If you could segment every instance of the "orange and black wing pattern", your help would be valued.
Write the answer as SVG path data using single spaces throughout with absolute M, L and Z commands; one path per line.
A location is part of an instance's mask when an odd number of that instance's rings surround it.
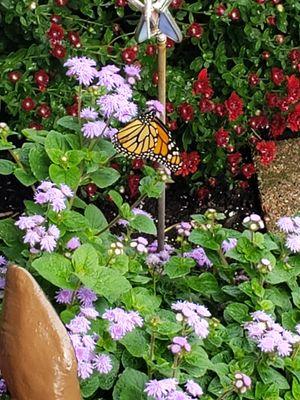
M 157 162 L 163 165 L 175 173 L 181 166 L 181 160 L 178 149 L 171 139 L 170 133 L 166 126 L 151 112 L 141 115 L 130 122 L 113 136 L 112 141 L 118 151 L 132 158 L 138 158 L 149 159 Z

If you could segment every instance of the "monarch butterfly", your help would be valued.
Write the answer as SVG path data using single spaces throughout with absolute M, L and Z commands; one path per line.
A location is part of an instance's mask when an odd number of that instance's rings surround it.
M 169 129 L 156 117 L 154 112 L 150 111 L 141 115 L 127 124 L 126 126 L 121 129 L 112 137 L 112 141 L 118 151 L 132 158 L 143 158 L 158 162 L 174 172 L 178 171 L 181 166 L 181 160 L 178 149 L 171 139 Z

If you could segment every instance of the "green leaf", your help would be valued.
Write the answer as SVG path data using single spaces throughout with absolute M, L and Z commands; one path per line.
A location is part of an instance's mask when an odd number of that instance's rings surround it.
M 123 203 L 123 199 L 121 195 L 117 191 L 113 190 L 110 190 L 108 194 L 117 207 L 119 208 L 121 207 Z
M 49 154 L 49 150 L 55 150 L 64 154 L 67 151 L 68 147 L 67 143 L 64 137 L 64 135 L 59 132 L 55 131 L 50 131 L 47 136 L 45 142 L 45 149 L 50 158 L 52 154 L 53 153 Z
M 61 220 L 64 226 L 70 231 L 76 231 L 83 230 L 87 228 L 88 228 L 88 222 L 86 218 L 84 216 L 77 212 L 73 211 L 63 211 L 62 214 L 62 220 Z
M 71 261 L 56 252 L 51 254 L 45 254 L 41 257 L 37 259 L 32 262 L 32 267 L 45 279 L 52 283 L 52 284 L 61 288 L 69 289 L 73 289 L 76 287 L 75 282 L 72 282 L 71 279 L 73 272 Z
M 86 208 L 84 213 L 85 217 L 89 223 L 89 227 L 93 229 L 97 232 L 101 231 L 102 230 L 107 227 L 108 224 L 106 219 L 104 215 L 100 209 L 94 205 L 93 204 L 89 204 Z
M 17 228 L 16 224 L 15 226 L 15 221 L 9 218 L 8 219 L 4 219 L 0 220 L 0 237 L 8 246 L 12 246 L 19 242 L 21 242 L 23 234 L 23 233 L 24 232 Z
M 17 168 L 14 170 L 14 174 L 19 181 L 25 186 L 27 187 L 32 185 L 36 182 L 36 178 L 30 173 L 32 172 L 25 171 L 25 170 L 21 168 Z
M 120 343 L 122 343 L 130 354 L 136 357 L 142 357 L 146 355 L 148 351 L 148 342 L 146 338 L 146 333 L 143 331 L 139 329 L 135 329 L 135 330 L 127 334 L 126 334 L 124 338 L 120 340 Z
M 84 398 L 88 398 L 91 396 L 98 390 L 99 386 L 99 376 L 97 372 L 96 374 L 94 374 L 90 377 L 86 379 L 81 381 L 80 384 L 81 393 L 83 397 Z
M 300 399 L 300 385 L 299 381 L 295 378 L 293 378 L 292 387 L 292 393 L 295 399 Z
M 289 384 L 285 377 L 276 370 L 271 367 L 268 366 L 263 363 L 259 363 L 257 366 L 257 370 L 262 381 L 266 384 L 271 384 L 275 382 L 276 382 L 276 385 L 279 389 L 286 390 L 290 388 Z
M 155 235 L 157 234 L 157 230 L 154 221 L 150 218 L 144 215 L 136 215 L 130 222 L 130 227 L 140 232 Z
M 9 175 L 13 173 L 16 166 L 17 165 L 12 162 L 8 160 L 2 159 L 0 161 L 0 175 Z
M 105 374 L 99 374 L 99 387 L 104 390 L 110 390 L 113 386 L 115 380 L 118 374 L 119 369 L 120 365 L 119 361 L 113 354 L 109 354 L 109 356 L 111 360 L 113 368 L 112 369 L 109 373 Z
M 98 268 L 98 255 L 96 249 L 90 244 L 84 244 L 82 245 L 76 249 L 72 257 L 72 262 L 76 273 L 81 274 L 90 273 Z
M 79 168 L 75 166 L 70 168 L 66 169 L 63 168 L 58 165 L 52 164 L 49 169 L 49 175 L 52 181 L 58 185 L 62 183 L 66 184 L 72 188 L 72 189 L 76 189 L 79 184 L 81 177 L 81 173 Z
M 131 368 L 126 368 L 124 372 L 120 375 L 118 380 L 114 388 L 113 395 L 113 400 L 147 400 L 147 396 L 144 391 L 146 382 L 150 379 L 147 375 L 139 371 L 135 370 Z
M 93 290 L 98 294 L 106 298 L 110 302 L 114 302 L 119 299 L 121 295 L 131 289 L 131 286 L 128 280 L 117 271 L 110 268 L 104 267 L 98 267 L 98 268 L 81 271 L 76 274 L 83 284 Z
M 119 172 L 112 168 L 106 167 L 101 167 L 98 171 L 91 174 L 91 178 L 96 185 L 100 188 L 105 188 L 111 185 L 116 182 L 119 178 L 120 176 Z
M 164 187 L 164 183 L 162 182 L 158 182 L 156 181 L 156 177 L 147 176 L 143 178 L 142 178 L 140 182 L 140 187 L 139 189 L 141 194 L 151 198 L 158 198 L 160 197 Z
M 161 303 L 161 298 L 152 294 L 148 289 L 141 287 L 136 287 L 125 293 L 122 297 L 122 301 L 125 305 L 127 309 L 134 309 L 138 311 L 143 315 L 152 314 L 158 309 Z
M 175 256 L 170 258 L 170 259 L 166 264 L 164 268 L 165 271 L 168 276 L 172 279 L 181 277 L 187 275 L 190 271 L 191 268 L 195 266 L 196 262 L 193 259 L 184 257 L 179 257 Z
M 189 277 L 187 279 L 187 283 L 189 287 L 197 292 L 198 292 L 207 296 L 210 296 L 219 292 L 218 282 L 217 281 L 213 274 L 208 272 L 203 272 L 200 276 L 196 277 L 197 276 Z
M 243 323 L 249 320 L 249 310 L 247 305 L 246 304 L 238 303 L 231 303 L 225 308 L 224 313 L 224 318 L 228 321 L 233 320 L 240 323 Z
M 0 151 L 12 149 L 16 148 L 15 147 L 12 143 L 4 141 L 5 140 L 0 139 Z
M 45 180 L 49 175 L 49 166 L 50 164 L 49 159 L 43 147 L 44 146 L 36 145 L 38 146 L 34 147 L 30 150 L 29 157 L 29 162 L 31 170 L 34 176 L 40 181 Z
M 211 233 L 207 231 L 197 230 L 193 230 L 190 236 L 189 237 L 189 241 L 196 244 L 212 250 L 218 250 L 221 246 L 212 238 L 212 234 Z
M 64 116 L 57 121 L 57 125 L 61 126 L 68 129 L 72 131 L 80 132 L 80 127 L 78 123 L 78 119 L 75 118 L 70 116 Z

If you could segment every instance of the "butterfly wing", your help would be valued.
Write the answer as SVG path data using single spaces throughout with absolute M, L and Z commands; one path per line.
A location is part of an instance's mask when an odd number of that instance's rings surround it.
M 181 161 L 178 148 L 175 145 L 171 140 L 170 133 L 165 125 L 151 113 L 147 113 L 132 121 L 114 135 L 112 141 L 119 152 L 124 153 L 129 157 L 144 158 L 156 161 L 173 171 L 177 171 L 180 167 Z

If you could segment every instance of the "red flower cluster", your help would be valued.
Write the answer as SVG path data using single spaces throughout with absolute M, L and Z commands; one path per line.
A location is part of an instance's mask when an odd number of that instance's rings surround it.
M 42 69 L 38 71 L 37 71 L 34 76 L 35 83 L 36 83 L 40 91 L 43 92 L 45 91 L 49 83 L 49 76 L 46 72 L 46 71 Z
M 256 144 L 256 148 L 260 155 L 260 160 L 262 164 L 267 165 L 271 163 L 275 158 L 276 154 L 276 145 L 274 141 L 266 141 L 262 140 Z
M 252 116 L 249 120 L 249 126 L 254 129 L 261 130 L 268 129 L 269 127 L 269 122 L 266 116 L 262 115 L 258 115 L 260 116 Z
M 132 47 L 130 47 L 123 50 L 121 54 L 123 61 L 127 64 L 131 64 L 136 60 L 138 51 L 138 47 L 136 46 Z
M 216 132 L 214 136 L 215 136 L 215 140 L 218 147 L 221 147 L 226 148 L 226 147 L 229 142 L 229 132 L 221 128 Z
M 246 179 L 250 179 L 255 173 L 256 172 L 253 163 L 246 163 L 242 165 L 241 170 L 241 171 L 243 175 Z
M 286 120 L 284 116 L 279 112 L 279 113 L 274 114 L 270 124 L 270 134 L 275 138 L 283 134 L 284 131 L 286 127 Z
M 203 32 L 203 28 L 199 23 L 193 22 L 189 27 L 187 31 L 188 36 L 193 37 L 200 38 L 202 36 Z
M 198 152 L 197 151 L 193 151 L 189 153 L 185 152 L 181 152 L 182 166 L 180 169 L 176 174 L 176 175 L 187 176 L 196 172 L 198 168 L 198 166 L 200 162 L 200 156 Z
M 273 67 L 271 71 L 271 79 L 275 85 L 280 86 L 285 79 L 285 76 L 283 70 L 281 68 Z
M 131 198 L 134 198 L 138 196 L 139 192 L 139 188 L 140 176 L 135 174 L 133 175 L 129 175 L 128 180 L 129 194 Z
M 61 43 L 64 38 L 65 32 L 64 34 L 64 30 L 62 26 L 53 22 L 52 22 L 49 30 L 47 34 L 50 40 L 50 45 L 52 49 L 51 52 L 52 55 L 57 58 L 64 58 L 66 54 L 66 49 Z
M 228 112 L 228 116 L 230 121 L 234 121 L 241 115 L 243 115 L 243 100 L 239 97 L 235 91 L 233 92 L 232 92 L 230 96 L 225 102 L 225 106 Z
M 142 168 L 145 164 L 144 160 L 137 158 L 132 160 L 131 165 L 133 170 L 138 170 L 142 169 Z
M 194 93 L 198 95 L 198 94 L 202 94 L 206 99 L 211 99 L 214 93 L 214 92 L 212 88 L 210 80 L 208 76 L 207 69 L 203 69 L 199 72 L 197 81 L 194 82 L 193 87 Z
M 187 102 L 183 102 L 185 103 L 180 104 L 178 108 L 178 112 L 183 121 L 187 122 L 192 120 L 194 117 L 194 110 L 193 106 L 187 103 Z
M 296 132 L 300 131 L 300 103 L 298 103 L 295 108 L 294 111 L 289 114 L 287 122 L 288 122 L 288 126 L 292 131 Z

